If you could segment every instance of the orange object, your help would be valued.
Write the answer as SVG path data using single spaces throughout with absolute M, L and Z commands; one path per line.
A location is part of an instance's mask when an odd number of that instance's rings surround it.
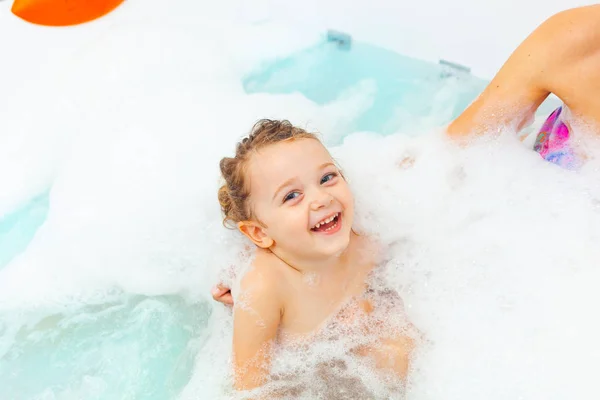
M 15 0 L 12 7 L 12 12 L 19 17 L 27 21 L 35 24 L 51 26 L 66 26 L 84 23 L 106 15 L 120 5 L 125 0 Z

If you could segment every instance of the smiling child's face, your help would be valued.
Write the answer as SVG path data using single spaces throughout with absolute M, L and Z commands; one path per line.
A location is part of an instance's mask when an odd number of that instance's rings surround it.
M 250 193 L 250 207 L 255 218 L 258 222 L 251 233 L 251 239 L 261 247 L 269 248 L 299 260 L 314 261 L 320 258 L 338 254 L 346 249 L 349 244 L 354 213 L 354 199 L 347 183 L 336 166 L 328 151 L 318 140 L 304 138 L 276 143 L 262 148 L 252 155 L 247 166 L 248 181 Z

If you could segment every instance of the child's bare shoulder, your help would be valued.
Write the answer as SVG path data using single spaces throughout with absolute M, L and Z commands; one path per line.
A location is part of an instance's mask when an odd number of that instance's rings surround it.
M 283 262 L 276 257 L 272 253 L 262 250 L 258 250 L 254 259 L 251 265 L 242 278 L 240 284 L 240 294 L 247 294 L 254 293 L 261 296 L 270 296 L 271 300 L 275 301 L 282 298 L 282 289 L 284 288 L 286 280 L 282 267 Z

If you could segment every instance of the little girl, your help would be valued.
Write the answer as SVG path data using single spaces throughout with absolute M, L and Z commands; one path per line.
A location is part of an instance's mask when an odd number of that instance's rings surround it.
M 255 125 L 250 135 L 237 144 L 235 157 L 221 159 L 220 167 L 225 183 L 219 190 L 218 196 L 225 218 L 224 222 L 234 226 L 256 245 L 256 253 L 251 268 L 243 275 L 235 301 L 233 343 L 234 383 L 237 390 L 249 390 L 265 385 L 271 378 L 271 369 L 278 349 L 297 346 L 313 341 L 338 341 L 353 337 L 346 350 L 348 354 L 366 361 L 376 370 L 402 381 L 406 377 L 413 340 L 402 330 L 388 322 L 403 311 L 399 296 L 386 290 L 382 297 L 368 284 L 374 268 L 378 263 L 376 245 L 353 231 L 354 199 L 348 184 L 329 153 L 315 135 L 293 126 L 287 121 L 262 120 Z

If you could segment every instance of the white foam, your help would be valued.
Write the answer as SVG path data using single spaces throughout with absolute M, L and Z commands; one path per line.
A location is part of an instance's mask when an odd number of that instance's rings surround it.
M 414 321 L 433 344 L 420 361 L 412 392 L 412 398 L 561 398 L 596 393 L 589 375 L 600 356 L 589 340 L 600 332 L 600 324 L 589 316 L 594 313 L 593 284 L 600 277 L 597 268 L 600 252 L 595 244 L 600 234 L 600 222 L 597 204 L 598 189 L 596 172 L 589 175 L 569 172 L 544 162 L 509 135 L 491 143 L 484 143 L 452 156 L 430 137 L 407 143 L 405 138 L 387 138 L 372 146 L 372 152 L 384 149 L 372 164 L 379 177 L 376 182 L 389 187 L 377 196 L 361 196 L 376 191 L 372 179 L 355 183 L 365 209 L 378 209 L 377 217 L 366 224 L 381 233 L 385 241 L 396 242 L 397 285 L 404 287 L 404 297 Z M 394 170 L 392 153 L 400 154 L 410 148 L 418 155 L 412 168 Z M 363 153 L 369 142 L 356 140 L 356 154 L 349 153 L 348 158 L 357 157 L 358 147 Z

